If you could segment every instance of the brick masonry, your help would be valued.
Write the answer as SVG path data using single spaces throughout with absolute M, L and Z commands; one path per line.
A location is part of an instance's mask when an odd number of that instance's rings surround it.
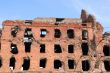
M 82 10 L 81 13 L 81 17 L 76 19 L 77 18 L 38 18 L 31 20 L 7 20 L 3 22 L 3 27 L 0 32 L 1 39 L 0 44 L 1 42 L 0 57 L 0 72 L 4 73 L 6 72 L 23 73 L 21 72 L 28 73 L 101 73 L 101 72 L 105 73 L 109 73 L 110 69 L 110 49 L 109 45 L 110 45 L 109 37 L 109 33 L 105 33 L 103 36 L 103 26 L 98 22 L 96 20 L 94 16 L 89 14 L 84 10 Z M 103 48 L 105 44 L 107 47 Z M 103 49 L 108 48 L 106 51 Z M 55 48 L 55 45 L 57 45 L 57 48 Z M 69 49 L 69 45 L 73 45 L 70 47 Z

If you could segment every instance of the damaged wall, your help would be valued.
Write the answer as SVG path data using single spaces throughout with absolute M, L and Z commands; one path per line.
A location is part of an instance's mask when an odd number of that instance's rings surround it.
M 30 72 L 32 71 L 36 71 L 44 73 L 53 72 L 51 73 L 70 72 L 70 73 L 77 72 L 89 72 L 93 73 L 104 71 L 102 72 L 106 72 L 110 70 L 108 69 L 109 65 L 109 60 L 105 61 L 101 60 L 104 59 L 101 57 L 103 53 L 102 51 L 103 47 L 101 46 L 103 45 L 102 38 L 103 40 L 102 36 L 103 28 L 100 23 L 98 23 L 92 15 L 88 15 L 85 10 L 82 10 L 81 16 L 82 17 L 78 19 L 70 18 L 37 18 L 33 20 L 14 20 L 16 21 L 7 20 L 3 22 L 4 27 L 3 25 L 1 40 L 1 44 L 0 57 L 1 55 L 0 62 L 0 72 L 12 72 L 10 71 L 17 72 L 21 72 L 26 71 Z

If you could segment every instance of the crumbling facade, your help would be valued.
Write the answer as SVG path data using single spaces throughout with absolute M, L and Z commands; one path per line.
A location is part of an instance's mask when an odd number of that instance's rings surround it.
M 0 72 L 16 72 L 45 73 L 84 73 L 82 72 L 90 73 L 94 73 L 109 72 L 110 70 L 110 63 L 109 59 L 110 53 L 109 54 L 110 49 L 103 49 L 109 47 L 107 46 L 104 47 L 105 42 L 104 44 L 105 39 L 103 37 L 102 32 L 103 34 L 103 29 L 102 25 L 98 22 L 96 21 L 95 17 L 89 14 L 84 10 L 82 10 L 81 13 L 81 17 L 77 19 L 73 18 L 37 18 L 33 20 L 17 20 L 13 21 L 11 20 L 7 20 L 3 22 L 3 26 L 1 38 L 0 60 Z

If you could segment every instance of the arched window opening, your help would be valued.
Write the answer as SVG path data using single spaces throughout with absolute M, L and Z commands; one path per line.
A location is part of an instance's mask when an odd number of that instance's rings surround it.
M 82 60 L 82 70 L 84 71 L 88 71 L 90 68 L 90 64 L 88 60 L 84 60 L 83 62 Z
M 60 69 L 62 66 L 62 62 L 59 60 L 54 60 L 54 68 L 56 69 Z

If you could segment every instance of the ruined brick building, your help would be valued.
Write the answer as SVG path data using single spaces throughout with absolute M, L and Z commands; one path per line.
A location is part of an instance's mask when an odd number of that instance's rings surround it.
M 89 14 L 84 10 L 82 10 L 81 13 L 81 17 L 76 19 L 77 18 L 37 18 L 33 20 L 7 20 L 3 22 L 3 27 L 0 34 L 1 38 L 0 37 L 1 41 L 0 56 L 0 72 L 16 72 L 45 73 L 78 73 L 82 72 L 91 73 L 96 73 L 107 72 L 109 73 L 110 69 L 110 37 L 107 33 L 103 35 L 103 26 L 98 22 L 96 20 L 94 16 Z

